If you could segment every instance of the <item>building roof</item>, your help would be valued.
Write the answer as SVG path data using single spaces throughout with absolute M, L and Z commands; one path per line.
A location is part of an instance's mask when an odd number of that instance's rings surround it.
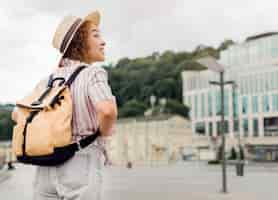
M 251 36 L 246 38 L 246 42 L 252 41 L 255 40 L 266 37 L 274 35 L 277 35 L 278 33 L 278 32 L 265 32 L 267 33 L 263 33 Z

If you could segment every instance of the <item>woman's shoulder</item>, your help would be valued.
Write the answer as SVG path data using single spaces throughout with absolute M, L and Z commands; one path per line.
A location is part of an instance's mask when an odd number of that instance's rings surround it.
M 107 73 L 107 72 L 103 67 L 96 65 L 88 65 L 88 68 L 87 66 L 88 70 L 87 68 L 88 72 L 91 74 L 98 73 L 98 72 L 102 72 Z
M 104 77 L 103 76 L 107 78 L 107 72 L 103 67 L 94 65 L 91 65 L 87 67 L 87 72 L 90 80 L 100 77 Z

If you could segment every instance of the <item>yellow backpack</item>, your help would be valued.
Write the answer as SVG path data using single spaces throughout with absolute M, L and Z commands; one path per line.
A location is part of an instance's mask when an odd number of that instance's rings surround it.
M 72 117 L 72 100 L 70 92 L 70 86 L 77 76 L 86 66 L 80 66 L 73 72 L 67 81 L 62 77 L 55 78 L 51 75 L 47 84 L 47 88 L 42 91 L 41 88 L 35 90 L 28 96 L 16 102 L 17 112 L 17 123 L 14 127 L 13 131 L 12 148 L 16 156 L 18 161 L 27 164 L 31 164 L 43 166 L 53 166 L 61 164 L 73 157 L 76 151 L 86 147 L 94 141 L 100 133 L 99 131 L 75 143 L 72 142 L 72 129 L 71 125 Z M 54 87 L 54 81 L 61 81 L 58 85 Z

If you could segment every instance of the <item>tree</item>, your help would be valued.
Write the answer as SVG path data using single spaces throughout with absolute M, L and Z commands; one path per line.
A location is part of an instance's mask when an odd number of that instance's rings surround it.
M 132 115 L 136 116 L 140 115 L 143 116 L 142 107 L 140 109 L 130 108 L 130 104 L 134 99 L 139 104 L 149 107 L 149 97 L 153 94 L 160 98 L 165 98 L 176 101 L 172 106 L 170 112 L 174 114 L 179 114 L 186 116 L 187 112 L 185 108 L 180 106 L 183 104 L 182 85 L 182 81 L 181 72 L 189 70 L 194 70 L 198 71 L 207 69 L 194 61 L 201 57 L 209 55 L 218 58 L 220 51 L 224 49 L 232 43 L 231 41 L 225 41 L 216 49 L 212 47 L 204 45 L 200 45 L 194 50 L 190 52 L 183 51 L 181 52 L 176 52 L 168 50 L 161 53 L 155 52 L 145 57 L 136 58 L 132 59 L 128 58 L 122 58 L 115 65 L 115 67 L 112 66 L 106 67 L 109 74 L 109 79 L 113 94 L 117 97 L 117 103 L 119 111 L 121 117 L 127 116 L 131 117 Z M 178 101 L 179 106 L 175 105 Z M 181 109 L 176 109 L 178 107 Z
M 218 50 L 218 51 L 222 51 L 225 50 L 230 46 L 235 44 L 235 42 L 233 40 L 229 39 L 228 39 L 224 41 L 219 45 Z
M 123 58 L 121 59 L 120 59 L 116 65 L 116 68 L 121 68 L 127 66 L 129 64 L 130 60 L 129 58 Z
M 11 111 L 7 110 L 1 110 L 0 113 L 0 140 L 11 140 L 12 138 L 13 127 L 15 124 L 11 118 Z

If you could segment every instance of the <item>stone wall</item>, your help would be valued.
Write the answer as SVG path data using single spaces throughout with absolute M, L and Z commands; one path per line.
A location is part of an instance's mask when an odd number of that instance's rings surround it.
M 119 120 L 116 127 L 116 134 L 109 138 L 107 144 L 107 148 L 109 156 L 114 164 L 124 165 L 129 161 L 136 165 L 153 165 L 168 164 L 181 159 L 181 155 L 184 148 L 192 148 L 192 133 L 189 121 L 179 116 L 165 116 L 160 118 L 129 119 L 123 120 Z

